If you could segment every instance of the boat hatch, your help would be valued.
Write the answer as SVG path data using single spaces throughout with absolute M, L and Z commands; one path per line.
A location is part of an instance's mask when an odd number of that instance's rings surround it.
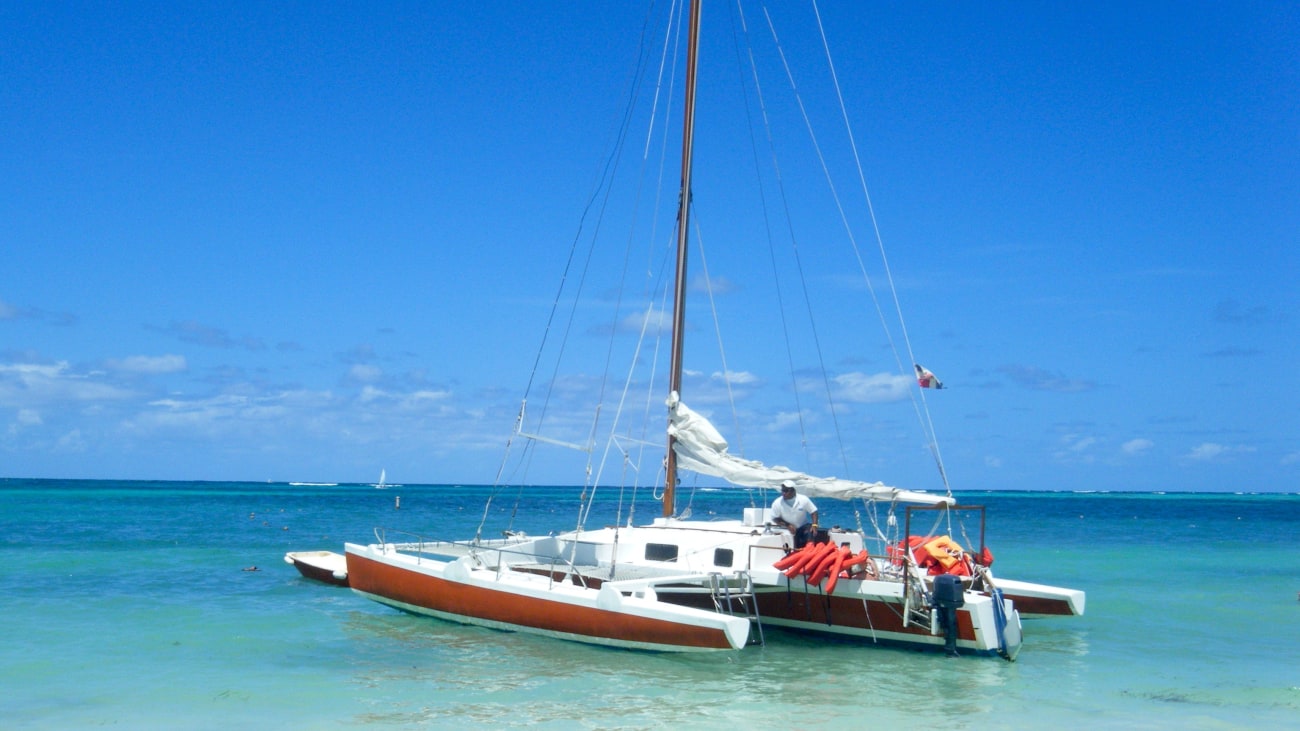
M 717 567 L 727 568 L 733 566 L 734 560 L 734 552 L 732 549 L 718 548 L 714 552 L 714 557 L 713 564 Z
M 679 548 L 676 544 L 647 543 L 645 551 L 645 559 L 656 561 L 676 561 L 678 557 Z

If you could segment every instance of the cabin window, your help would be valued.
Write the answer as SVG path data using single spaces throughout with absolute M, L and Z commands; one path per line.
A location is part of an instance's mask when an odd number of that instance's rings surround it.
M 718 567 L 732 567 L 734 559 L 734 553 L 732 549 L 717 548 L 714 553 L 714 565 Z
M 678 556 L 678 546 L 673 544 L 664 544 L 650 543 L 646 545 L 645 556 L 646 560 L 663 561 L 675 561 Z

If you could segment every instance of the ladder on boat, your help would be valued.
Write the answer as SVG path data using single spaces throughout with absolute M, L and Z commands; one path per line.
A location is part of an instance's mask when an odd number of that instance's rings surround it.
M 742 616 L 750 620 L 752 641 L 756 635 L 759 646 L 765 645 L 761 621 L 752 576 L 746 571 L 740 571 L 735 575 L 740 581 L 740 586 L 734 586 L 719 573 L 709 573 L 710 592 L 716 611 L 734 616 Z

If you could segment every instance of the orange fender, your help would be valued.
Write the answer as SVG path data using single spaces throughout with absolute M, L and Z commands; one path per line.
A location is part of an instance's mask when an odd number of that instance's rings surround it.
M 825 590 L 828 595 L 833 594 L 839 580 L 842 568 L 848 549 L 845 550 L 836 554 L 834 563 L 825 587 Z
M 779 570 L 783 570 L 789 567 L 795 563 L 802 557 L 804 557 L 808 545 L 797 551 L 790 551 L 781 558 L 774 562 L 773 567 Z
M 826 576 L 830 572 L 831 568 L 837 561 L 842 560 L 840 550 L 832 544 L 830 550 L 825 552 L 822 558 L 810 573 L 807 580 L 809 584 L 819 584 Z
M 811 580 L 818 569 L 831 553 L 826 549 L 827 544 L 818 544 L 818 551 L 812 561 L 808 562 L 803 565 L 803 579 L 811 581 Z
M 843 568 L 847 568 L 864 563 L 869 559 L 869 554 L 867 550 L 863 549 L 851 557 L 844 559 Z
M 788 579 L 792 579 L 799 575 L 803 574 L 803 571 L 815 557 L 817 547 L 812 544 L 808 544 L 796 552 L 797 558 L 785 570 L 785 575 Z
M 802 574 L 806 577 L 811 576 L 826 559 L 834 553 L 834 546 L 828 543 L 819 544 L 811 559 L 802 566 Z
M 808 543 L 800 549 L 789 554 L 795 558 L 789 565 L 796 566 L 806 562 L 811 559 L 814 554 L 819 552 L 820 547 L 818 544 Z
M 808 543 L 795 554 L 798 558 L 788 566 L 784 572 L 787 578 L 793 578 L 801 574 L 806 573 L 809 564 L 814 562 L 821 554 L 825 544 L 818 544 Z

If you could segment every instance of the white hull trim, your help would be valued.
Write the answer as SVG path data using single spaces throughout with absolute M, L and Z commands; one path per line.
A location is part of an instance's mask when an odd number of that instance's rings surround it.
M 401 610 L 463 624 L 542 635 L 610 647 L 681 652 L 740 649 L 747 643 L 751 624 L 748 618 L 707 611 L 659 601 L 652 587 L 646 586 L 627 595 L 613 585 L 594 590 L 531 574 L 475 567 L 471 556 L 449 562 L 415 557 L 385 550 L 383 546 L 346 545 L 353 591 L 370 599 Z M 403 589 L 386 592 L 396 576 Z M 388 575 L 371 580 L 377 565 Z M 629 626 L 625 633 L 612 628 Z

